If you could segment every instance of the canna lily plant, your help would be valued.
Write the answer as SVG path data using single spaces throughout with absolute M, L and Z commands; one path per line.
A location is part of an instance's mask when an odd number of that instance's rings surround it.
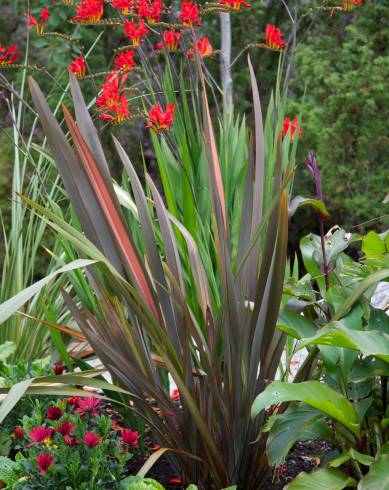
M 23 197 L 61 238 L 75 248 L 84 259 L 86 277 L 95 295 L 97 307 L 91 308 L 77 297 L 64 292 L 64 299 L 82 332 L 122 392 L 129 396 L 132 410 L 144 418 L 151 430 L 153 438 L 167 455 L 185 483 L 196 482 L 200 489 L 218 489 L 237 484 L 242 488 L 256 490 L 262 488 L 269 470 L 265 452 L 266 436 L 259 436 L 265 417 L 251 419 L 250 410 L 255 399 L 275 376 L 284 346 L 284 334 L 276 329 L 286 264 L 288 225 L 288 188 L 292 171 L 291 159 L 285 163 L 280 130 L 270 142 L 273 158 L 272 174 L 266 177 L 263 125 L 258 93 L 253 68 L 249 65 L 252 80 L 255 117 L 255 131 L 244 161 L 236 162 L 245 170 L 241 186 L 226 186 L 225 169 L 221 165 L 203 78 L 202 83 L 202 121 L 197 136 L 204 150 L 198 161 L 206 182 L 200 202 L 208 204 L 209 213 L 201 213 L 194 194 L 189 216 L 169 195 L 162 195 L 148 174 L 143 187 L 122 145 L 115 139 L 116 149 L 129 179 L 129 193 L 113 184 L 102 147 L 74 74 L 70 80 L 76 118 L 63 106 L 64 115 L 72 141 L 72 146 L 52 113 L 36 82 L 30 78 L 30 90 L 55 162 L 82 229 L 69 224 L 47 208 Z M 230 219 L 239 194 L 242 198 L 239 221 Z M 80 377 L 62 375 L 61 382 L 81 384 Z M 12 403 L 7 397 L 0 408 L 0 417 Z M 170 397 L 169 379 L 173 379 L 178 391 Z M 200 238 L 208 234 L 212 245 L 202 246 Z M 168 190 L 166 175 L 161 175 L 164 191 Z M 39 384 L 28 388 L 37 394 L 41 388 Z M 162 159 L 166 153 L 160 152 L 157 158 Z M 124 214 L 121 204 L 128 208 Z M 161 172 L 165 167 L 159 162 Z

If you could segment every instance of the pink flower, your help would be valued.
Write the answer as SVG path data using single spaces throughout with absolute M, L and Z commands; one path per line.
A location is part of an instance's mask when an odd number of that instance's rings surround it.
M 75 411 L 81 415 L 81 416 L 85 415 L 89 415 L 98 416 L 99 414 L 97 410 L 98 410 L 100 401 L 94 397 L 92 395 L 91 397 L 81 398 L 78 399 L 78 405 Z
M 24 438 L 24 429 L 22 427 L 18 426 L 15 429 L 14 434 L 15 438 L 21 440 Z
M 76 437 L 72 438 L 71 439 L 70 435 L 66 434 L 65 436 L 64 434 L 64 441 L 67 446 L 74 446 L 78 444 L 78 439 Z
M 99 445 L 101 441 L 101 437 L 100 437 L 93 432 L 91 431 L 85 434 L 83 438 L 83 442 L 90 448 L 93 448 Z
M 38 467 L 42 470 L 39 472 L 43 475 L 46 474 L 46 471 L 51 464 L 54 458 L 53 456 L 46 453 L 40 453 L 38 456 L 37 461 Z
M 77 408 L 79 405 L 80 398 L 78 397 L 70 397 L 66 399 L 68 407 L 69 406 L 74 406 L 72 407 Z
M 170 397 L 171 399 L 175 401 L 179 401 L 180 399 L 180 393 L 178 389 L 174 389 L 171 394 Z
M 121 432 L 121 439 L 124 445 L 135 447 L 138 445 L 139 433 L 130 429 L 123 429 Z
M 62 416 L 63 413 L 62 412 L 61 408 L 57 406 L 49 406 L 47 410 L 47 418 L 50 420 L 59 420 Z
M 29 445 L 28 447 L 35 445 L 41 444 L 46 442 L 52 437 L 53 431 L 52 429 L 47 427 L 43 425 L 33 428 L 29 433 L 29 437 L 32 441 Z
M 56 429 L 54 430 L 64 436 L 68 435 L 69 436 L 74 433 L 75 427 L 70 421 L 65 421 Z

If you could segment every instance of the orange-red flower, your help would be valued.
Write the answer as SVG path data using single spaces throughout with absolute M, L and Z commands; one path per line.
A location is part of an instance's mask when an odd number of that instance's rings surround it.
M 143 42 L 142 37 L 148 33 L 148 29 L 147 29 L 143 20 L 140 20 L 138 27 L 135 21 L 126 21 L 124 24 L 124 31 L 126 37 L 130 38 L 133 46 L 139 46 Z
M 121 10 L 122 15 L 129 15 L 130 11 L 133 7 L 133 3 L 132 0 L 113 0 L 111 5 L 113 6 L 111 7 Z
M 37 18 L 30 13 L 26 13 L 28 20 L 27 25 L 28 27 L 33 26 L 35 27 L 38 35 L 42 35 L 44 31 L 44 26 L 50 15 L 49 14 L 49 9 L 45 6 L 41 11 L 39 15 L 40 18 L 40 22 L 36 19 Z
M 161 15 L 164 9 L 163 4 L 161 0 L 140 0 L 138 10 L 138 14 L 140 18 L 145 17 L 149 26 L 156 22 L 160 21 Z
M 37 460 L 37 464 L 40 469 L 40 473 L 43 475 L 46 474 L 46 471 L 51 464 L 54 458 L 53 456 L 46 453 L 40 453 L 38 456 Z
M 122 87 L 127 75 L 123 75 L 120 81 L 120 76 L 116 71 L 107 76 L 106 82 L 103 85 L 101 94 L 97 100 L 97 107 L 104 112 L 99 115 L 100 119 L 105 120 L 113 124 L 119 124 L 129 117 L 128 110 L 128 102 L 123 92 Z M 79 412 L 80 408 L 85 412 L 85 407 L 81 407 L 82 401 L 79 401 L 76 411 Z
M 200 57 L 204 58 L 209 56 L 212 54 L 213 50 L 212 46 L 207 36 L 203 36 L 202 38 L 198 39 L 192 49 L 187 52 L 187 57 L 190 59 L 194 59 L 195 55 L 195 51 L 199 53 Z
M 129 72 L 135 64 L 134 57 L 135 52 L 132 50 L 128 50 L 120 52 L 116 55 L 115 60 L 115 68 L 116 70 L 120 70 L 122 72 Z
M 178 18 L 182 20 L 184 26 L 188 27 L 201 25 L 201 20 L 197 3 L 193 1 L 194 2 L 184 0 L 181 5 L 181 11 Z
M 70 63 L 69 67 L 72 73 L 74 73 L 77 77 L 78 78 L 84 78 L 86 71 L 86 64 L 85 59 L 83 55 L 80 55 L 80 56 L 76 58 Z
M 267 24 L 265 33 L 266 37 L 266 46 L 273 49 L 281 50 L 285 48 L 285 43 L 283 39 L 282 38 L 283 34 L 281 30 L 274 25 L 272 24 Z
M 169 31 L 165 31 L 163 34 L 163 38 L 167 48 L 171 51 L 177 51 L 177 50 L 179 46 L 179 42 L 181 35 L 182 34 L 178 31 L 170 30 Z
M 282 131 L 281 135 L 283 140 L 290 130 L 290 132 L 292 141 L 294 139 L 299 122 L 297 117 L 296 116 L 292 122 L 289 117 L 285 117 L 283 123 Z M 299 130 L 298 136 L 301 137 L 302 135 L 302 127 L 300 127 Z
M 164 111 L 159 103 L 158 103 L 150 109 L 147 122 L 146 127 L 151 129 L 158 133 L 166 129 L 169 129 L 173 124 L 174 118 L 175 108 L 174 104 L 166 104 L 166 110 Z
M 9 65 L 15 63 L 20 56 L 22 55 L 22 51 L 16 51 L 17 48 L 15 43 L 7 48 L 3 47 L 0 47 L 0 65 Z
M 77 5 L 76 10 L 76 15 L 73 21 L 80 23 L 99 23 L 103 15 L 103 0 L 81 0 L 79 4 Z
M 239 10 L 242 8 L 247 8 L 252 6 L 252 4 L 248 3 L 243 0 L 220 0 L 220 3 L 231 6 L 231 8 L 235 10 Z

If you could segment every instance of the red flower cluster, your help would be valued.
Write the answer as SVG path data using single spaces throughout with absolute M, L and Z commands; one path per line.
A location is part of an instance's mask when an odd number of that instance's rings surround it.
M 22 51 L 16 51 L 17 48 L 15 43 L 7 48 L 3 47 L 0 47 L 0 65 L 9 65 L 15 63 L 20 56 L 22 55 Z
M 105 120 L 113 124 L 119 124 L 128 118 L 128 105 L 127 100 L 123 92 L 122 88 L 126 75 L 122 76 L 120 81 L 120 77 L 117 72 L 113 72 L 108 75 L 106 81 L 103 85 L 101 94 L 97 100 L 97 107 L 104 112 L 100 115 L 100 119 Z M 90 401 L 85 403 L 85 400 L 78 400 L 78 408 L 76 408 L 76 412 L 83 414 L 88 413 L 96 413 L 98 402 L 94 404 Z M 90 403 L 90 410 L 86 409 Z
M 133 7 L 132 0 L 113 0 L 111 4 L 113 8 L 119 9 L 123 15 L 129 15 L 131 7 L 132 8 Z
M 170 397 L 172 400 L 176 401 L 180 401 L 180 393 L 178 389 L 174 389 L 171 394 Z
M 116 55 L 115 60 L 115 68 L 116 70 L 120 70 L 122 72 L 129 72 L 136 63 L 135 64 L 134 58 L 135 52 L 132 50 L 127 50 L 121 52 Z
M 203 36 L 202 38 L 198 39 L 192 49 L 187 52 L 187 56 L 190 60 L 195 58 L 195 52 L 196 52 L 203 58 L 210 56 L 213 52 L 213 49 L 211 44 L 207 36 Z
M 128 446 L 135 447 L 138 445 L 139 433 L 130 429 L 123 429 L 121 432 L 120 436 L 123 443 L 124 444 Z
M 99 23 L 103 15 L 103 0 L 81 0 L 79 4 L 77 5 L 76 10 L 76 15 L 74 21 L 78 23 Z
M 283 123 L 282 131 L 281 135 L 283 140 L 290 130 L 292 140 L 294 139 L 299 122 L 297 117 L 296 116 L 292 122 L 291 121 L 289 117 L 285 117 Z M 302 127 L 300 127 L 298 135 L 300 138 L 302 135 Z
M 243 8 L 247 8 L 252 6 L 252 4 L 248 3 L 243 0 L 220 0 L 221 5 L 222 4 L 229 5 L 231 8 L 235 10 L 240 10 L 243 6 Z
M 160 21 L 161 15 L 164 9 L 163 4 L 161 0 L 140 0 L 138 8 L 138 14 L 140 18 L 145 17 L 149 26 L 156 22 Z
M 74 411 L 82 416 L 87 415 L 99 416 L 98 409 L 101 401 L 93 396 L 83 398 L 79 398 L 77 402 L 77 407 Z M 99 98 L 97 103 L 99 108 L 99 100 L 104 94 L 104 83 L 103 88 L 103 94 Z M 105 102 L 109 105 L 114 103 L 107 100 Z M 117 73 L 115 74 L 116 82 L 118 79 Z M 111 87 L 112 86 L 111 84 L 109 87 L 112 93 Z M 109 96 L 108 94 L 105 95 Z
M 166 104 L 166 110 L 164 111 L 159 103 L 158 103 L 150 109 L 147 122 L 146 127 L 149 128 L 158 133 L 166 129 L 169 129 L 173 125 L 175 109 L 174 104 Z
M 94 432 L 90 431 L 85 434 L 83 438 L 83 442 L 90 448 L 93 448 L 99 445 L 102 439 L 97 435 Z
M 15 429 L 14 434 L 15 438 L 19 440 L 25 439 L 24 438 L 24 430 L 21 426 L 17 426 Z
M 42 35 L 44 31 L 44 25 L 45 23 L 48 19 L 50 15 L 49 14 L 49 9 L 45 6 L 41 11 L 39 15 L 40 19 L 40 24 L 38 21 L 31 13 L 27 13 L 28 20 L 27 25 L 28 27 L 33 26 L 35 26 L 38 35 Z
M 274 25 L 272 24 L 267 24 L 265 33 L 266 39 L 266 46 L 273 49 L 280 50 L 284 49 L 285 47 L 285 43 L 283 39 L 282 38 L 283 34 L 281 30 Z
M 178 18 L 182 20 L 184 27 L 198 26 L 202 25 L 201 24 L 201 19 L 199 13 L 199 9 L 197 4 L 194 0 L 193 2 L 184 0 L 181 5 L 181 11 Z
M 133 46 L 139 46 L 143 42 L 142 37 L 148 33 L 148 29 L 147 29 L 143 20 L 140 20 L 138 27 L 135 21 L 126 21 L 124 24 L 124 31 L 126 37 L 130 38 L 131 42 Z
M 181 32 L 172 30 L 168 30 L 170 31 L 165 31 L 163 34 L 163 38 L 166 45 L 169 51 L 177 51 L 177 50 L 179 46 L 179 41 L 181 36 Z
M 30 431 L 28 435 L 32 442 L 28 445 L 30 446 L 42 444 L 50 440 L 53 434 L 53 430 L 51 428 L 44 426 L 46 425 L 42 425 L 34 428 Z
M 47 410 L 47 419 L 52 420 L 59 420 L 62 416 L 63 414 L 61 408 L 57 406 L 49 406 Z
M 80 55 L 80 56 L 76 58 L 70 63 L 69 67 L 71 72 L 75 74 L 77 78 L 81 78 L 80 79 L 85 77 L 86 69 L 86 64 L 85 59 L 83 55 Z M 62 372 L 59 372 L 59 368 L 57 373 L 55 370 L 58 365 L 54 365 L 54 371 L 58 374 L 62 374 Z M 63 371 L 63 365 L 59 365 L 61 366 Z
M 62 375 L 64 371 L 65 368 L 63 364 L 61 363 L 56 363 L 53 368 L 54 373 L 57 375 Z M 81 56 L 80 57 L 81 59 Z M 85 64 L 85 61 L 84 62 Z
M 51 464 L 54 458 L 53 456 L 46 453 L 41 453 L 40 455 L 39 453 L 37 460 L 37 464 L 40 469 L 40 473 L 43 475 L 46 474 L 48 468 Z

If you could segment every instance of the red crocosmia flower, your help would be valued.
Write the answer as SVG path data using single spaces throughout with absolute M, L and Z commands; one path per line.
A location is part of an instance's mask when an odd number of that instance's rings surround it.
M 291 121 L 289 117 L 285 117 L 283 123 L 282 131 L 281 135 L 283 140 L 290 130 L 292 140 L 294 139 L 299 122 L 297 117 L 296 116 L 292 122 Z M 300 127 L 298 136 L 301 137 L 302 135 L 302 127 Z
M 100 119 L 105 120 L 113 124 L 119 124 L 129 117 L 127 100 L 122 90 L 122 87 L 127 76 L 125 73 L 121 78 L 117 72 L 113 72 L 108 75 L 106 81 L 103 85 L 101 94 L 97 100 L 97 107 L 101 110 L 106 112 L 100 114 Z M 78 409 L 75 411 L 79 411 L 79 407 Z
M 38 35 L 42 35 L 44 31 L 44 26 L 50 15 L 49 14 L 49 9 L 45 6 L 41 11 L 39 15 L 40 19 L 40 24 L 38 21 L 30 12 L 26 14 L 28 19 L 27 26 L 29 27 L 34 26 L 36 29 Z
M 32 441 L 28 446 L 28 447 L 44 443 L 50 440 L 51 436 L 52 438 L 53 431 L 52 429 L 43 425 L 42 426 L 38 426 L 32 429 L 29 433 L 29 437 Z
M 70 63 L 69 67 L 71 72 L 75 74 L 77 78 L 81 79 L 84 78 L 86 71 L 86 64 L 85 59 L 83 55 L 80 55 L 80 56 L 76 58 Z M 55 369 L 57 365 L 53 368 Z M 57 374 L 61 374 L 63 373 L 59 373 Z
M 203 36 L 203 37 L 197 40 L 193 48 L 187 52 L 187 56 L 190 60 L 195 58 L 195 52 L 199 53 L 200 57 L 204 58 L 209 56 L 213 53 L 213 49 L 211 45 L 207 36 Z
M 99 23 L 103 15 L 103 0 L 81 0 L 79 4 L 77 5 L 76 10 L 76 15 L 74 21 L 78 23 Z
M 139 433 L 130 429 L 126 429 L 122 430 L 120 435 L 123 443 L 124 444 L 128 446 L 136 447 L 138 445 Z
M 0 47 L 0 65 L 7 65 L 14 64 L 17 60 L 22 54 L 22 52 L 20 51 L 16 51 L 16 44 L 13 44 L 7 48 L 3 47 Z
M 157 51 L 161 51 L 163 48 L 164 47 L 162 42 L 163 41 L 159 42 L 154 45 L 154 49 Z
M 89 397 L 81 398 L 79 398 L 78 403 L 78 405 L 75 411 L 81 415 L 81 416 L 86 415 L 90 415 L 97 416 L 99 415 L 98 410 L 100 407 L 100 400 L 92 396 Z
M 220 0 L 220 3 L 223 4 L 228 5 L 235 10 L 239 10 L 242 8 L 247 8 L 252 6 L 252 4 L 248 3 L 243 0 Z
M 173 124 L 174 118 L 175 108 L 174 104 L 166 104 L 166 110 L 164 111 L 159 103 L 158 103 L 150 109 L 147 122 L 146 127 L 151 129 L 158 133 L 166 129 L 169 129 Z
M 55 374 L 58 375 L 62 375 L 64 371 L 65 367 L 62 363 L 56 363 L 53 368 Z
M 72 435 L 75 429 L 75 426 L 69 421 L 65 421 L 56 429 L 54 430 L 64 436 L 68 435 L 68 436 Z
M 96 434 L 93 432 L 88 432 L 84 435 L 83 440 L 84 444 L 90 448 L 93 448 L 99 445 L 101 441 L 101 437 L 100 437 Z
M 201 20 L 197 3 L 189 1 L 184 0 L 181 6 L 181 11 L 178 18 L 182 20 L 184 26 L 186 27 L 197 26 L 201 25 Z
M 115 60 L 115 68 L 116 70 L 120 70 L 122 72 L 129 72 L 135 65 L 134 57 L 135 53 L 133 50 L 128 50 L 120 52 L 116 55 Z
M 46 474 L 46 470 L 48 469 L 52 462 L 54 458 L 53 456 L 46 453 L 40 453 L 38 456 L 37 460 L 37 464 L 40 469 L 40 473 L 43 475 Z
M 148 33 L 148 29 L 147 29 L 143 20 L 140 20 L 138 27 L 135 21 L 126 21 L 124 24 L 124 31 L 126 37 L 130 38 L 131 42 L 133 46 L 138 46 L 143 42 L 142 37 Z
M 123 15 L 129 15 L 130 11 L 133 7 L 133 3 L 132 0 L 113 0 L 111 4 L 113 8 L 119 9 Z
M 144 17 L 149 25 L 153 25 L 156 22 L 160 21 L 162 13 L 164 9 L 163 4 L 161 0 L 140 0 L 138 8 L 138 14 L 140 18 Z
M 62 416 L 63 413 L 62 412 L 61 408 L 57 406 L 49 406 L 47 410 L 47 418 L 50 420 L 59 420 Z
M 19 440 L 22 440 L 24 437 L 24 429 L 22 427 L 18 426 L 15 429 L 14 434 L 15 438 Z
M 285 43 L 282 38 L 283 34 L 281 30 L 274 25 L 272 24 L 267 24 L 265 33 L 266 39 L 266 46 L 273 49 L 280 50 L 284 49 L 285 47 Z
M 170 397 L 171 399 L 175 401 L 179 401 L 180 399 L 180 393 L 178 389 L 174 389 L 171 394 Z
M 165 31 L 163 34 L 163 38 L 167 48 L 171 51 L 177 51 L 177 50 L 179 46 L 179 42 L 181 35 L 182 34 L 178 31 L 170 30 L 169 31 Z

